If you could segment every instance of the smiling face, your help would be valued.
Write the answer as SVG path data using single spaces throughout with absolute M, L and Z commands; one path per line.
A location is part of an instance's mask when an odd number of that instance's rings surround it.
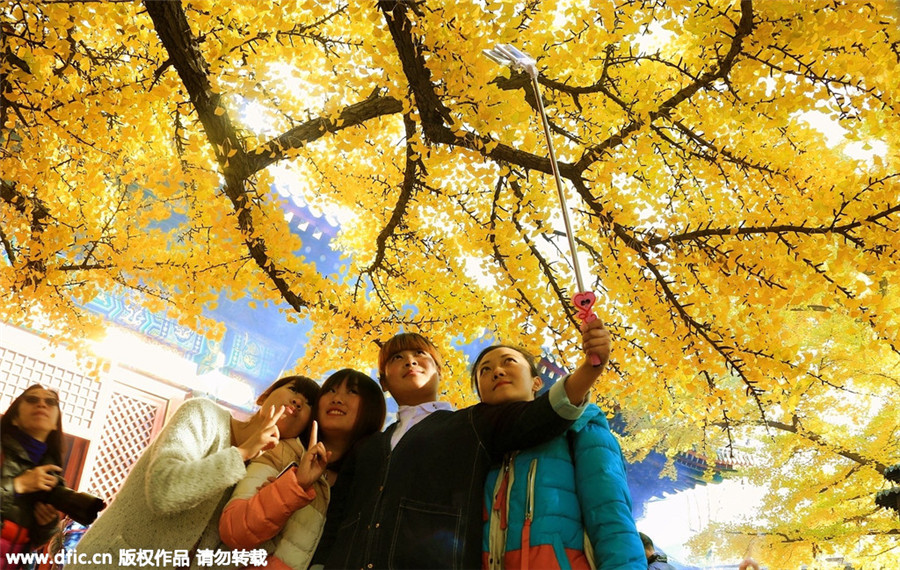
M 40 387 L 29 390 L 22 397 L 17 414 L 12 423 L 32 437 L 41 441 L 45 441 L 50 433 L 58 427 L 60 418 L 60 412 L 58 396 L 55 392 Z
M 484 403 L 495 404 L 517 401 L 529 401 L 534 399 L 536 393 L 543 385 L 540 377 L 533 374 L 531 366 L 525 356 L 518 350 L 507 347 L 498 347 L 482 354 L 474 367 L 479 393 Z
M 317 419 L 323 439 L 339 434 L 347 435 L 352 434 L 360 412 L 361 398 L 359 391 L 356 387 L 351 387 L 349 382 L 345 380 L 323 391 L 318 400 L 317 413 Z

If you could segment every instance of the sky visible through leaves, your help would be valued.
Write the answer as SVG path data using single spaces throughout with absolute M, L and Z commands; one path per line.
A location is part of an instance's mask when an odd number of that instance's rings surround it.
M 662 0 L 383 2 L 280 1 L 268 4 L 200 2 L 7 2 L 3 9 L 0 223 L 0 319 L 17 326 L 57 329 L 57 342 L 77 345 L 102 333 L 103 323 L 83 307 L 102 292 L 125 296 L 219 342 L 225 328 L 209 316 L 221 299 L 282 311 L 285 320 L 311 324 L 297 368 L 315 376 L 348 363 L 367 371 L 382 341 L 401 329 L 421 331 L 447 350 L 446 398 L 461 406 L 474 401 L 466 379 L 466 355 L 454 347 L 489 336 L 551 353 L 566 368 L 580 359 L 572 269 L 567 260 L 546 148 L 529 79 L 482 57 L 481 50 L 509 42 L 534 55 L 588 285 L 600 296 L 596 308 L 613 336 L 616 349 L 595 401 L 628 422 L 622 444 L 632 460 L 650 452 L 750 452 L 765 469 L 740 474 L 765 491 L 761 511 L 751 519 L 711 527 L 692 540 L 691 551 L 734 557 L 753 549 L 773 567 L 826 566 L 833 555 L 873 568 L 899 566 L 897 515 L 873 505 L 886 466 L 900 463 L 898 393 L 900 161 L 898 146 L 899 38 L 896 2 Z M 280 188 L 313 211 L 331 214 L 340 225 L 330 242 L 345 268 L 336 273 L 303 256 L 304 240 L 290 229 Z

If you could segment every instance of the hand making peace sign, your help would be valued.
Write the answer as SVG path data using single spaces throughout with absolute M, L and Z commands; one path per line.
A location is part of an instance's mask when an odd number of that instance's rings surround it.
M 278 406 L 267 406 L 253 417 L 248 424 L 249 432 L 248 438 L 236 445 L 244 460 L 248 461 L 260 455 L 265 451 L 274 447 L 280 439 L 280 433 L 276 424 L 286 412 L 286 408 L 283 404 Z
M 306 451 L 301 457 L 297 468 L 295 474 L 298 483 L 302 488 L 307 488 L 320 478 L 326 469 L 331 452 L 327 451 L 323 443 L 318 441 L 317 437 L 318 427 L 318 423 L 314 420 L 311 427 L 309 445 Z

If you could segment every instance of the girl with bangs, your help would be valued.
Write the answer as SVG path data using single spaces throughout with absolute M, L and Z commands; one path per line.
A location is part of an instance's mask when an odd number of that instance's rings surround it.
M 265 564 L 266 569 L 280 570 L 287 568 L 304 569 L 308 567 L 322 532 L 331 489 L 337 478 L 337 473 L 349 450 L 361 439 L 380 430 L 384 423 L 386 412 L 385 400 L 378 385 L 366 374 L 350 369 L 343 369 L 329 376 L 322 385 L 321 394 L 316 401 L 308 448 L 304 448 L 300 438 L 283 440 L 274 448 L 253 461 L 247 468 L 247 475 L 237 486 L 220 519 L 219 531 L 223 541 L 228 547 L 246 549 L 265 548 L 269 555 Z
M 492 463 L 499 462 L 506 452 L 538 445 L 563 433 L 584 411 L 589 390 L 599 376 L 609 357 L 610 336 L 599 320 L 582 326 L 582 337 L 585 360 L 579 368 L 536 400 L 495 405 L 479 404 L 459 410 L 439 399 L 442 363 L 438 349 L 426 338 L 414 333 L 402 333 L 385 342 L 379 353 L 379 379 L 384 390 L 389 391 L 399 405 L 397 422 L 357 445 L 346 461 L 331 497 L 325 533 L 313 562 L 323 562 L 326 568 L 477 568 L 481 566 L 482 494 L 486 477 Z M 593 368 L 588 359 L 591 354 L 599 356 L 602 365 Z
M 256 402 L 261 408 L 246 421 L 233 417 L 230 411 L 207 398 L 193 398 L 185 401 L 134 465 L 112 503 L 84 535 L 76 547 L 80 558 L 88 564 L 68 563 L 66 568 L 92 570 L 120 568 L 117 557 L 126 550 L 183 551 L 189 552 L 191 568 L 200 567 L 194 553 L 199 550 L 216 550 L 220 545 L 218 531 L 219 515 L 230 490 L 247 474 L 245 464 L 275 446 L 279 440 L 297 437 L 308 428 L 312 413 L 310 405 L 319 389 L 314 380 L 301 376 L 289 376 L 277 380 L 260 395 Z M 90 564 L 95 555 L 108 555 L 114 559 L 110 565 Z

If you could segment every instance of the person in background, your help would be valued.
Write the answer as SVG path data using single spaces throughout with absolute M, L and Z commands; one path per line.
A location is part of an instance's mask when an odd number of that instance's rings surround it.
M 389 391 L 399 406 L 397 423 L 357 444 L 346 461 L 332 495 L 326 520 L 325 532 L 313 562 L 324 561 L 325 568 L 477 568 L 481 565 L 482 499 L 485 478 L 492 463 L 500 460 L 506 452 L 539 444 L 563 433 L 582 413 L 587 395 L 603 368 L 584 363 L 574 373 L 552 387 L 548 393 L 530 402 L 514 402 L 493 406 L 480 404 L 455 411 L 450 404 L 439 400 L 442 362 L 436 346 L 419 334 L 405 333 L 394 336 L 382 345 L 379 355 L 379 374 L 383 389 Z M 599 319 L 582 328 L 584 353 L 597 355 L 603 365 L 609 358 L 610 336 Z
M 639 535 L 643 544 L 648 566 L 648 570 L 675 570 L 675 568 L 667 562 L 667 556 L 664 554 L 656 552 L 653 542 L 650 537 L 643 533 L 639 533 Z
M 491 470 L 485 485 L 485 521 L 483 537 L 483 568 L 491 570 L 506 568 L 557 568 L 617 570 L 643 570 L 648 566 L 631 511 L 631 499 L 627 484 L 624 457 L 603 412 L 591 403 L 578 420 L 563 434 L 546 443 L 527 449 L 506 454 L 501 465 Z M 533 400 L 543 385 L 534 355 L 521 348 L 507 345 L 495 345 L 482 350 L 471 369 L 472 385 L 482 402 L 492 405 Z
M 335 483 L 340 464 L 357 441 L 379 431 L 383 426 L 386 415 L 385 399 L 377 383 L 364 373 L 350 369 L 343 369 L 329 376 L 323 384 L 319 398 L 314 403 L 315 421 L 307 450 L 303 448 L 299 439 L 283 440 L 273 449 L 253 460 L 247 467 L 247 475 L 238 484 L 220 519 L 219 529 L 222 540 L 228 547 L 247 549 L 264 547 L 269 554 L 265 566 L 268 570 L 303 569 L 308 567 L 324 526 L 331 485 Z
M 38 385 L 32 385 L 13 400 L 0 422 L 0 440 L 2 444 L 2 482 L 0 486 L 0 523 L 3 527 L 0 542 L 0 570 L 15 570 L 21 566 L 8 561 L 6 554 L 35 551 L 45 544 L 55 531 L 59 518 L 57 511 L 48 504 L 35 499 L 34 492 L 49 491 L 60 483 L 63 432 L 58 393 Z
M 257 402 L 261 408 L 246 421 L 233 417 L 230 411 L 205 398 L 192 398 L 183 403 L 135 464 L 112 503 L 85 534 L 77 546 L 78 553 L 88 564 L 67 564 L 67 570 L 94 570 L 119 568 L 118 557 L 121 550 L 149 550 L 173 553 L 177 550 L 189 552 L 191 567 L 199 567 L 194 554 L 199 549 L 216 550 L 219 546 L 218 525 L 221 509 L 230 496 L 230 489 L 246 475 L 245 463 L 274 447 L 281 438 L 296 438 L 309 423 L 311 413 L 310 402 L 314 400 L 319 388 L 315 382 L 302 376 L 289 376 L 277 380 L 260 395 Z M 91 564 L 95 555 L 112 555 L 112 564 Z

